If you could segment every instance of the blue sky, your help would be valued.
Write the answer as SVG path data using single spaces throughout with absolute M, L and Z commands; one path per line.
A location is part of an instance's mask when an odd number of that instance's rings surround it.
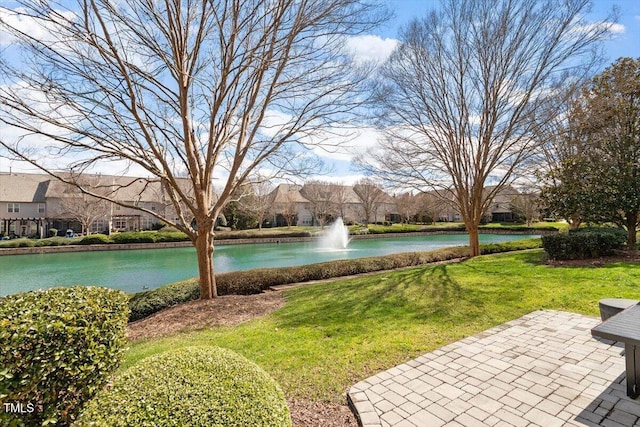
M 620 7 L 620 18 L 618 23 L 624 26 L 624 32 L 616 34 L 615 38 L 605 43 L 605 48 L 610 59 L 609 63 L 620 57 L 626 56 L 631 57 L 640 57 L 640 0 L 592 0 L 593 4 L 592 13 L 587 17 L 594 20 L 605 18 L 614 6 Z M 386 4 L 394 11 L 395 17 L 376 32 L 381 38 L 398 38 L 398 27 L 405 24 L 415 17 L 423 16 L 426 11 L 430 10 L 438 5 L 439 0 L 386 0 Z

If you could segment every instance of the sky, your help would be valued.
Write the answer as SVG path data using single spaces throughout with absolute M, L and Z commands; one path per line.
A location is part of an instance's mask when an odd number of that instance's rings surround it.
M 389 21 L 370 33 L 349 41 L 349 48 L 365 59 L 383 60 L 388 57 L 398 42 L 399 29 L 414 18 L 424 16 L 427 11 L 438 5 L 438 0 L 383 0 L 394 14 Z M 604 48 L 608 58 L 603 67 L 607 66 L 620 57 L 640 57 L 640 0 L 595 0 L 593 10 L 587 18 L 600 19 L 605 18 L 614 6 L 619 7 L 620 17 L 613 29 L 612 38 L 604 43 Z M 364 176 L 354 168 L 352 161 L 355 154 L 364 152 L 367 148 L 373 146 L 378 136 L 373 129 L 363 128 L 358 136 L 336 152 L 316 151 L 331 172 L 316 178 L 346 184 L 352 184 Z M 16 172 L 36 172 L 34 168 L 0 157 L 0 171 L 6 172 L 10 169 Z M 147 174 L 133 168 L 128 173 L 140 176 Z M 0 0 L 0 5 L 9 5 L 12 0 Z

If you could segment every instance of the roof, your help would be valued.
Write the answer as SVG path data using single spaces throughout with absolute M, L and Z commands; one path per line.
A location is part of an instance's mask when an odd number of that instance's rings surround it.
M 4 202 L 33 202 L 44 203 L 46 199 L 75 197 L 80 193 L 76 188 L 51 176 L 43 174 L 21 173 L 0 173 L 0 200 Z M 156 178 L 151 179 L 131 177 L 104 175 L 94 174 L 96 175 L 86 175 L 82 178 L 90 186 L 105 194 L 115 192 L 116 199 L 126 202 L 138 201 L 143 202 L 158 202 L 163 200 L 163 190 L 161 182 Z M 184 187 L 188 194 L 189 182 L 184 178 L 179 178 L 178 183 Z
M 40 203 L 45 203 L 46 193 L 52 179 L 50 176 L 41 174 L 15 173 L 0 173 L 0 200 L 7 202 Z
M 297 185 L 289 184 L 280 184 L 272 193 L 272 203 L 306 203 L 309 201 L 303 197 L 300 192 L 301 186 Z
M 133 201 L 152 202 L 156 202 L 162 199 L 162 190 L 160 182 L 156 179 L 151 180 L 142 178 L 102 175 L 86 175 L 80 182 L 84 185 L 91 187 L 98 193 L 110 196 L 115 195 L 115 199 L 126 202 Z M 46 194 L 46 198 L 65 198 L 78 196 L 79 192 L 73 185 L 67 184 L 53 178 Z

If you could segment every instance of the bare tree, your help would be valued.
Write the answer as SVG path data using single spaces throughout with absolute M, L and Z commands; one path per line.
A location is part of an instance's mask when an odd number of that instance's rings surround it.
M 440 7 L 422 19 L 411 22 L 401 33 L 401 43 L 381 71 L 381 81 L 377 90 L 381 122 L 386 135 L 379 148 L 363 161 L 365 167 L 397 185 L 409 186 L 422 191 L 430 189 L 444 193 L 450 189 L 469 235 L 472 256 L 479 254 L 478 226 L 495 194 L 518 177 L 520 170 L 539 146 L 537 116 L 552 117 L 557 110 L 557 89 L 568 82 L 584 80 L 593 70 L 599 59 L 594 46 L 609 32 L 610 22 L 585 22 L 584 18 L 589 7 L 589 0 L 568 0 L 560 3 L 550 0 L 513 1 L 509 0 L 443 0 Z M 489 194 L 483 194 L 486 183 L 494 184 Z
M 336 184 L 332 184 L 330 189 L 331 193 L 331 197 L 335 205 L 336 215 L 344 219 L 347 214 L 347 206 L 349 202 L 349 188 L 342 183 L 338 183 Z
M 382 20 L 378 6 L 367 0 L 183 0 L 165 1 L 129 0 L 78 0 L 70 7 L 68 2 L 17 0 L 14 8 L 0 7 L 1 16 L 17 18 L 0 20 L 0 30 L 10 34 L 27 60 L 17 63 L 14 55 L 0 58 L 4 81 L 0 86 L 0 122 L 22 132 L 22 138 L 0 137 L 0 144 L 11 154 L 69 183 L 58 171 L 64 169 L 78 174 L 97 165 L 116 160 L 144 169 L 153 179 L 162 183 L 175 211 L 175 217 L 163 217 L 149 210 L 145 211 L 187 233 L 196 248 L 199 270 L 201 299 L 216 297 L 213 257 L 213 224 L 233 193 L 255 170 L 269 170 L 274 177 L 291 171 L 299 176 L 312 171 L 305 145 L 321 139 L 326 128 L 349 119 L 361 104 L 361 85 L 364 75 L 343 47 L 348 36 L 365 31 Z M 13 23 L 29 21 L 28 27 Z
M 272 184 L 263 177 L 257 176 L 252 178 L 239 188 L 237 199 L 238 208 L 245 214 L 252 216 L 257 220 L 259 229 L 261 229 L 264 222 L 272 210 L 271 195 L 274 189 Z
M 106 217 L 109 213 L 109 209 L 108 202 L 102 199 L 82 193 L 75 186 L 69 189 L 72 194 L 64 194 L 59 206 L 60 210 L 59 215 L 72 219 L 80 223 L 82 229 L 80 232 L 90 234 L 91 225 L 97 220 Z
M 333 191 L 333 184 L 323 181 L 317 181 L 313 180 L 305 184 L 300 191 L 303 197 L 309 201 L 314 220 L 323 228 L 330 219 L 338 213 Z
M 284 197 L 284 201 L 282 202 L 281 207 L 282 208 L 281 213 L 285 219 L 288 228 L 292 228 L 291 227 L 297 215 L 297 202 L 294 195 L 289 191 Z
M 383 201 L 386 195 L 379 184 L 369 178 L 361 178 L 354 186 L 354 191 L 360 200 L 365 221 L 365 225 L 368 225 L 372 218 L 375 220 L 378 208 Z
M 401 217 L 403 223 L 409 223 L 411 219 L 415 217 L 419 210 L 419 203 L 416 196 L 409 192 L 405 192 L 395 196 L 395 206 Z

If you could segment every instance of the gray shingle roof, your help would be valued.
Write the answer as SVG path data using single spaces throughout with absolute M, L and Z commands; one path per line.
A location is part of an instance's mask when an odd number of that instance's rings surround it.
M 42 174 L 14 173 L 4 173 L 0 172 L 0 200 L 8 202 L 21 202 L 28 203 L 33 202 L 44 203 L 47 190 L 52 178 Z

